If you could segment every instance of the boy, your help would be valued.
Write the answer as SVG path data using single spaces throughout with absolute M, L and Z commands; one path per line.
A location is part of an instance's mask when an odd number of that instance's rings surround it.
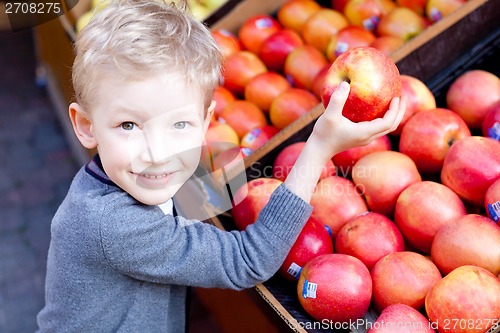
M 309 202 L 323 165 L 336 153 L 368 142 L 395 129 L 404 115 L 404 105 L 395 97 L 385 117 L 368 123 L 353 124 L 340 115 L 349 91 L 348 83 L 341 84 L 334 94 L 326 111 L 318 120 L 310 137 L 288 178 L 275 192 L 255 223 L 242 232 L 220 230 L 210 225 L 176 216 L 171 199 L 197 168 L 204 136 L 214 109 L 212 93 L 221 80 L 221 56 L 208 30 L 177 7 L 154 0 L 117 0 L 101 11 L 78 36 L 73 74 L 76 102 L 69 105 L 69 113 L 75 133 L 85 148 L 97 148 L 97 156 L 77 173 L 65 199 L 53 219 L 46 280 L 46 304 L 38 316 L 39 332 L 180 332 L 185 330 L 185 303 L 187 286 L 242 289 L 251 287 L 269 278 L 277 271 L 311 212 Z

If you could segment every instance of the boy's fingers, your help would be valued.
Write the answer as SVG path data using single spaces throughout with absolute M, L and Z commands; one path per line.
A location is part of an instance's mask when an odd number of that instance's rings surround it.
M 350 85 L 347 82 L 343 81 L 337 87 L 333 93 L 332 93 L 330 101 L 327 107 L 329 109 L 333 109 L 331 110 L 335 113 L 341 114 L 348 97 L 350 89 Z

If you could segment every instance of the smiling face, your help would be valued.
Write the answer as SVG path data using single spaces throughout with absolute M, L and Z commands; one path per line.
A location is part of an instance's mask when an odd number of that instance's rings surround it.
M 168 201 L 194 172 L 200 160 L 201 148 L 213 107 L 205 114 L 204 97 L 200 89 L 187 83 L 182 74 L 168 73 L 137 81 L 126 81 L 108 76 L 99 81 L 99 88 L 90 112 L 83 112 L 77 103 L 70 106 L 70 115 L 78 137 L 85 147 L 90 148 L 97 146 L 104 170 L 110 179 L 137 200 L 148 205 L 155 205 Z M 81 124 L 86 125 L 78 131 Z

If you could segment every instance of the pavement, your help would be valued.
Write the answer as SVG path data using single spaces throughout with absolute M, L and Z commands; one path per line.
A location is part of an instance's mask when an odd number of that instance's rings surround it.
M 36 65 L 31 32 L 27 31 L 14 33 L 1 30 L 0 35 L 0 112 L 0 333 L 33 332 L 36 328 L 36 316 L 44 304 L 44 289 L 46 258 L 50 237 L 50 223 L 53 215 L 67 192 L 71 181 L 79 166 L 72 157 L 70 150 L 57 119 L 55 111 L 44 88 L 37 85 L 35 74 Z

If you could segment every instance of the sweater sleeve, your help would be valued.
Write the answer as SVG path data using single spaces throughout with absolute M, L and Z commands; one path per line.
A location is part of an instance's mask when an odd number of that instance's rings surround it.
M 147 206 L 116 200 L 101 213 L 100 234 L 103 257 L 115 269 L 134 278 L 150 282 L 191 286 L 242 289 L 251 287 L 270 278 L 279 268 L 312 211 L 312 207 L 291 192 L 282 184 L 276 189 L 255 223 L 247 227 L 245 231 L 224 231 L 208 224 L 163 214 L 157 207 Z

